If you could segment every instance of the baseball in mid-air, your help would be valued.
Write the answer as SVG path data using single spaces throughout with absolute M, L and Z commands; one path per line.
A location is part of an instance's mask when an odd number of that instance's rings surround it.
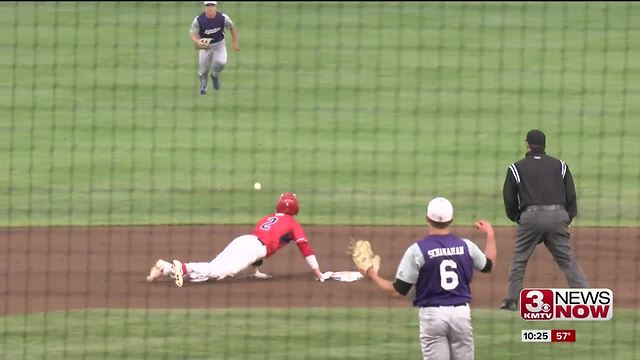
M 260 191 L 261 189 L 261 183 L 259 182 L 255 182 L 254 184 L 254 188 L 256 191 Z

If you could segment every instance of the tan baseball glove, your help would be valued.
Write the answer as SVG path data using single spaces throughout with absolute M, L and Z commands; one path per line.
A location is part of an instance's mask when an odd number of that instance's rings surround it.
M 367 271 L 372 268 L 374 269 L 376 273 L 379 271 L 381 259 L 379 255 L 374 254 L 369 241 L 365 240 L 357 240 L 351 239 L 350 245 L 348 249 L 348 254 L 352 256 L 354 263 L 358 269 L 366 275 Z
M 201 49 L 206 49 L 210 47 L 211 38 L 200 38 L 196 46 L 196 48 Z

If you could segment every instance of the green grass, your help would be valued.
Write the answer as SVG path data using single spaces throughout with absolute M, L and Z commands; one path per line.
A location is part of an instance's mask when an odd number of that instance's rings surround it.
M 0 318 L 0 359 L 96 359 L 100 358 L 117 359 L 384 359 L 413 359 L 420 358 L 416 309 L 294 309 L 159 310 L 101 310 L 62 312 Z M 612 321 L 605 322 L 584 322 L 526 323 L 513 313 L 489 310 L 476 310 L 472 313 L 477 359 L 635 359 L 639 315 L 636 311 L 617 310 Z M 537 328 L 577 329 L 577 343 L 530 344 L 520 342 L 520 330 Z
M 131 224 L 248 223 L 271 208 L 280 191 L 295 190 L 301 197 L 303 223 L 368 224 L 422 224 L 424 204 L 435 194 L 453 199 L 459 224 L 483 215 L 499 224 L 508 223 L 502 208 L 501 189 L 507 166 L 522 156 L 524 133 L 539 126 L 547 132 L 549 152 L 568 162 L 577 182 L 580 212 L 576 225 L 636 226 L 640 218 L 640 121 L 640 52 L 640 5 L 628 3 L 595 4 L 317 3 L 224 3 L 220 6 L 239 26 L 242 52 L 231 54 L 222 78 L 223 91 L 197 96 L 197 56 L 188 39 L 188 26 L 202 6 L 192 3 L 0 3 L 0 79 L 0 150 L 5 155 L 0 170 L 0 226 Z M 264 191 L 257 193 L 252 190 L 253 181 L 261 181 Z

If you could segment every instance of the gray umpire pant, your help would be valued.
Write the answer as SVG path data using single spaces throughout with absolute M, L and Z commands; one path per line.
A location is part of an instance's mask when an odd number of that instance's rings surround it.
M 563 272 L 570 288 L 588 288 L 589 284 L 584 273 L 577 260 L 573 256 L 570 245 L 569 217 L 565 209 L 558 210 L 532 211 L 526 211 L 521 214 L 520 222 L 514 247 L 514 253 L 510 270 L 507 288 L 507 298 L 517 300 L 523 287 L 523 281 L 528 261 L 533 252 L 538 244 L 544 243 L 558 265 Z

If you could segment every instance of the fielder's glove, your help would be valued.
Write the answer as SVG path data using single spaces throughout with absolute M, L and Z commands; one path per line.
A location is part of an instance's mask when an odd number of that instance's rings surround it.
M 196 46 L 199 49 L 206 49 L 210 47 L 210 45 L 211 39 L 207 38 L 200 38 Z
M 375 255 L 372 250 L 370 242 L 365 240 L 357 240 L 351 239 L 350 245 L 348 249 L 348 254 L 351 255 L 355 265 L 365 276 L 369 269 L 373 268 L 376 273 L 379 271 L 381 259 L 379 255 Z

